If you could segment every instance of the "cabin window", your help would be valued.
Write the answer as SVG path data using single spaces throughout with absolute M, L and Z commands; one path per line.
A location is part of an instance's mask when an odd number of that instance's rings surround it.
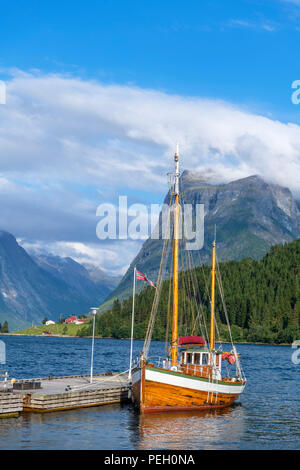
M 187 353 L 187 364 L 191 364 L 192 362 L 192 353 Z
M 195 365 L 199 365 L 200 363 L 200 353 L 195 353 L 194 356 L 194 363 Z
M 206 354 L 202 354 L 202 365 L 208 364 L 207 363 L 207 359 L 208 355 Z

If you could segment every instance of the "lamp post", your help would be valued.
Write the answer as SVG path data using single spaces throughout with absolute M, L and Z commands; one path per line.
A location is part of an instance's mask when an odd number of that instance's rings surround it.
M 92 308 L 93 320 L 93 328 L 92 345 L 91 360 L 90 377 L 90 383 L 92 383 L 93 377 L 93 363 L 94 349 L 94 345 L 95 327 L 95 319 L 97 311 L 97 308 Z

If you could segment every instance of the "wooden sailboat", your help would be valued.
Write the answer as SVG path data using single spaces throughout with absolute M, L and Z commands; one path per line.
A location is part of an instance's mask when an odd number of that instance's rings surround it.
M 172 337 L 170 347 L 170 355 L 158 364 L 148 361 L 148 352 L 154 318 L 151 316 L 143 350 L 138 363 L 130 372 L 132 383 L 133 400 L 139 407 L 141 412 L 181 411 L 202 410 L 225 407 L 231 405 L 243 391 L 247 381 L 243 375 L 238 355 L 232 342 L 232 351 L 226 352 L 215 348 L 215 287 L 216 265 L 216 241 L 214 236 L 212 255 L 211 290 L 210 332 L 209 347 L 203 336 L 192 336 L 178 337 L 178 305 L 179 247 L 178 240 L 180 203 L 179 202 L 179 158 L 178 146 L 175 154 L 174 195 L 175 199 L 174 216 L 173 265 Z M 236 369 L 235 376 L 223 376 L 222 371 L 222 362 L 227 359 L 230 364 L 235 363 Z M 154 304 L 158 302 L 159 289 L 156 289 Z

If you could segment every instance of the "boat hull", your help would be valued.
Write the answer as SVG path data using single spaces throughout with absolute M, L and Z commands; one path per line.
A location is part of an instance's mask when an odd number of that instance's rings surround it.
M 215 408 L 222 408 L 231 405 L 239 396 L 245 387 L 245 383 L 231 383 L 190 376 L 177 372 L 148 366 L 144 366 L 133 373 L 133 382 L 132 389 L 134 402 L 139 406 L 142 412 L 179 411 L 184 411 L 203 410 Z

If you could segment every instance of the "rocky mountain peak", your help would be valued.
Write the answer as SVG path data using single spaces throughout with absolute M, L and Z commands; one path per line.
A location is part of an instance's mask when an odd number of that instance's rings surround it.
M 265 255 L 272 245 L 285 243 L 300 237 L 300 214 L 298 206 L 290 190 L 277 184 L 267 181 L 257 174 L 225 183 L 219 176 L 210 171 L 203 173 L 185 170 L 181 176 L 181 192 L 185 203 L 190 203 L 194 206 L 199 203 L 204 205 L 204 247 L 198 252 L 193 252 L 194 263 L 210 263 L 211 257 L 211 244 L 214 231 L 214 227 L 216 223 L 218 244 L 217 248 L 219 261 L 238 260 L 248 257 L 258 259 Z M 147 273 L 151 279 L 156 280 L 161 255 L 162 241 L 149 238 L 144 244 L 117 288 L 109 297 L 124 296 L 126 291 L 129 295 L 133 265 L 136 265 L 140 271 Z M 169 192 L 164 201 L 168 203 L 170 196 Z

